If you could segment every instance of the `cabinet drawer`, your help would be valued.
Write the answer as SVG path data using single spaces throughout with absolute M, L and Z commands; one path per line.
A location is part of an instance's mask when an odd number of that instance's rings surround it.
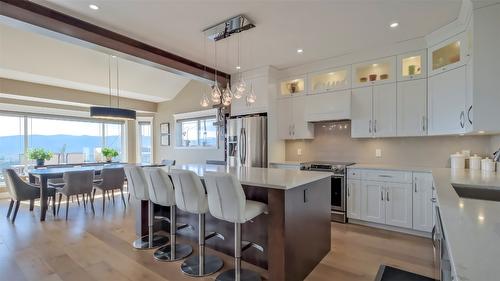
M 362 180 L 381 181 L 387 182 L 408 183 L 412 183 L 412 172 L 395 171 L 383 170 L 364 170 L 362 173 Z
M 361 170 L 353 169 L 348 169 L 347 174 L 348 179 L 361 179 Z

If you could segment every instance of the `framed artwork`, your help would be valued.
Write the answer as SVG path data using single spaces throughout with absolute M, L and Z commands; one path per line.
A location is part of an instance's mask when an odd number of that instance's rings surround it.
M 168 123 L 161 123 L 160 126 L 160 145 L 163 146 L 170 146 L 170 137 L 171 135 L 170 130 L 170 123 L 166 122 Z

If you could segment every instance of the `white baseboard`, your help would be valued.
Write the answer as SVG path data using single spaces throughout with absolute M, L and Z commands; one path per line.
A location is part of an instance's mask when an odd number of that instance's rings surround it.
M 377 228 L 391 231 L 403 233 L 418 236 L 420 237 L 431 238 L 431 233 L 429 232 L 424 232 L 416 230 L 398 227 L 381 224 L 370 222 L 354 219 L 348 219 L 348 223 L 360 225 Z

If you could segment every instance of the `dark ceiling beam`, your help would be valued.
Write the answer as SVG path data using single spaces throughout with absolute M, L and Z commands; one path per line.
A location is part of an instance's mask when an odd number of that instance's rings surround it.
M 158 66 L 162 68 L 182 75 L 201 78 L 205 80 L 213 80 L 215 75 L 215 69 L 182 57 L 109 30 L 38 4 L 25 0 L 0 0 L 0 14 L 7 17 L 39 27 L 83 41 L 121 53 L 125 54 L 132 59 L 137 58 Z M 218 81 L 224 86 L 230 77 L 230 75 L 223 72 L 217 71 Z

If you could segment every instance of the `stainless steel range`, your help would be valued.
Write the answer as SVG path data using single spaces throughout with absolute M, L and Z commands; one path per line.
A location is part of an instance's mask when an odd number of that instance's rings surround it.
M 347 166 L 353 165 L 355 163 L 347 162 L 321 162 L 309 162 L 302 165 L 301 169 L 305 170 L 316 171 L 328 172 L 332 174 L 331 179 L 331 220 L 337 222 L 346 223 L 347 221 L 346 210 L 347 212 L 347 203 L 346 196 L 347 184 L 346 180 L 347 176 Z

